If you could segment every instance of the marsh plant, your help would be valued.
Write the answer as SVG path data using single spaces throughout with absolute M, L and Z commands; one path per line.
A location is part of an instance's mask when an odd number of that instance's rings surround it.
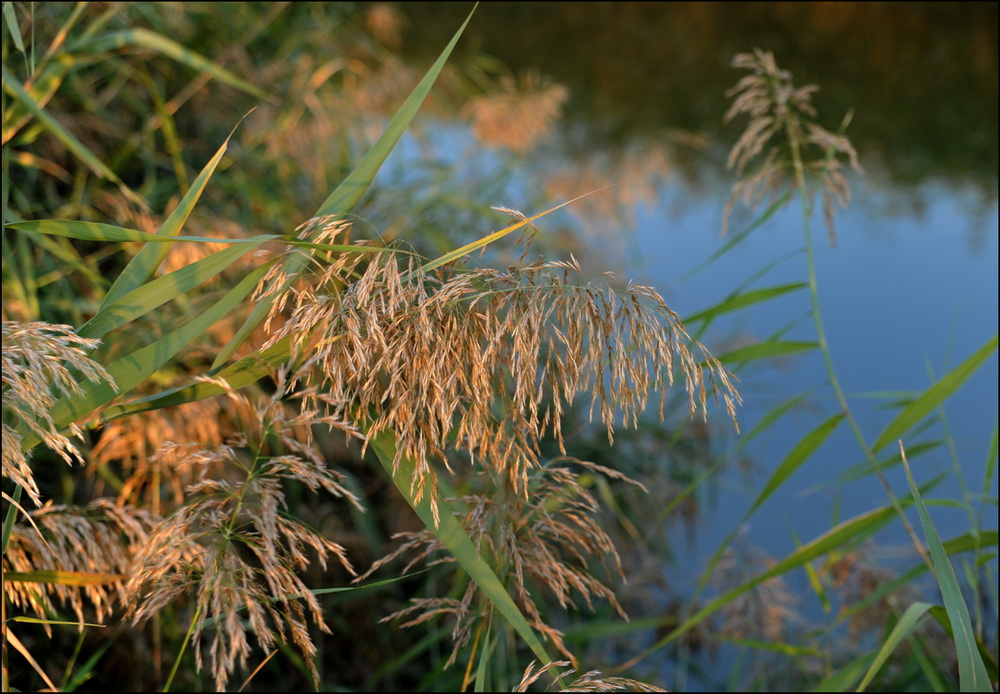
M 498 206 L 501 229 L 433 256 L 402 240 L 386 241 L 353 212 L 441 73 L 465 25 L 384 126 L 366 155 L 339 162 L 348 173 L 312 214 L 301 214 L 301 180 L 289 175 L 285 158 L 245 207 L 272 210 L 272 187 L 291 196 L 281 217 L 250 225 L 225 219 L 225 195 L 202 220 L 192 213 L 220 184 L 249 185 L 229 144 L 260 145 L 258 122 L 239 125 L 192 178 L 180 153 L 175 116 L 182 102 L 202 92 L 209 78 L 261 103 L 285 129 L 264 139 L 330 155 L 354 149 L 301 138 L 362 136 L 321 116 L 330 104 L 309 91 L 310 122 L 298 104 L 288 108 L 223 65 L 150 29 L 128 26 L 117 8 L 80 6 L 40 17 L 37 40 L 33 16 L 5 3 L 4 71 L 3 538 L 3 687 L 73 689 L 103 672 L 102 655 L 119 636 L 150 660 L 117 680 L 122 687 L 231 687 L 265 677 L 316 687 L 343 686 L 352 665 L 325 644 L 335 631 L 368 659 L 398 686 L 526 690 L 543 678 L 562 691 L 661 691 L 658 686 L 588 668 L 587 649 L 565 631 L 577 611 L 629 618 L 622 590 L 632 553 L 617 528 L 643 539 L 624 511 L 607 511 L 625 489 L 648 493 L 635 468 L 573 457 L 580 439 L 598 430 L 609 447 L 622 432 L 642 427 L 647 408 L 662 419 L 678 411 L 703 427 L 711 414 L 735 425 L 740 399 L 733 374 L 687 329 L 654 289 L 587 272 L 574 257 L 534 257 L 548 210 L 530 216 Z M 753 122 L 732 153 L 742 178 L 733 195 L 750 204 L 797 189 L 810 201 L 805 173 L 817 175 L 825 203 L 847 202 L 840 155 L 857 164 L 850 142 L 814 124 L 809 88 L 796 89 L 767 53 L 737 59 L 755 74 L 740 83 L 731 114 L 749 113 Z M 699 611 L 682 609 L 681 623 L 635 661 L 724 615 L 723 637 L 781 640 L 793 609 L 781 575 L 865 535 L 870 522 L 809 543 L 791 558 L 742 565 L 731 552 L 718 554 L 719 576 L 741 582 Z M 178 194 L 168 201 L 161 181 L 134 187 L 144 167 L 128 168 L 132 152 L 158 159 L 141 138 L 121 144 L 107 162 L 94 152 L 113 148 L 99 127 L 87 138 L 59 100 L 88 92 L 71 63 L 101 64 L 156 104 L 145 125 L 165 138 Z M 376 45 L 354 38 L 348 47 L 366 60 L 313 66 L 317 86 L 342 69 L 345 89 L 359 95 L 358 76 L 382 74 L 364 62 L 395 63 Z M 530 109 L 502 79 L 499 90 L 471 102 L 476 128 L 490 125 L 489 109 Z M 45 177 L 77 170 L 85 195 L 67 205 Z M 535 77 L 528 86 L 546 97 L 537 127 L 550 123 L 566 94 Z M 380 5 L 367 16 L 372 36 L 395 42 L 391 9 Z M 481 253 L 514 237 L 515 264 L 492 268 Z M 68 658 L 57 658 L 45 644 L 75 627 L 80 638 Z M 434 664 L 416 673 L 394 651 L 401 642 Z M 390 101 L 406 71 L 396 71 L 367 102 Z M 301 675 L 261 674 L 274 656 L 292 663 Z M 338 167 L 302 160 L 310 186 Z M 185 70 L 198 73 L 168 99 L 162 85 Z M 281 12 L 268 12 L 241 37 L 251 42 Z M 236 39 L 224 60 L 241 67 L 251 59 Z M 318 7 L 289 11 L 307 33 Z M 163 72 L 153 76 L 139 63 L 151 54 L 164 58 Z M 374 672 L 350 684 L 385 688 Z M 157 7 L 152 24 L 170 25 Z

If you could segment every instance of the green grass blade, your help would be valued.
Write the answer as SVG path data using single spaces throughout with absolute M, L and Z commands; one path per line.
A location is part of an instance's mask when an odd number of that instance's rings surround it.
M 775 470 L 748 511 L 747 516 L 754 512 L 787 480 L 789 476 L 797 470 L 828 437 L 844 419 L 843 413 L 830 417 L 801 439 Z
M 144 207 L 145 203 L 141 197 L 134 193 L 124 182 L 81 142 L 45 111 L 23 87 L 19 80 L 9 73 L 4 65 L 0 64 L 0 73 L 4 91 L 30 111 L 38 120 L 40 124 L 67 148 L 97 176 L 115 183 L 123 193 L 133 201 Z
M 912 476 L 901 441 L 900 448 L 907 479 L 913 496 L 929 547 L 934 568 L 948 618 L 952 626 L 959 668 L 960 685 L 961 691 L 992 692 L 992 686 L 983 661 L 979 653 L 967 605 L 960 589 L 955 572 L 928 513 L 920 493 Z M 996 337 L 992 346 L 996 348 Z
M 17 19 L 14 10 L 13 3 L 9 2 L 2 2 L 3 22 L 4 29 L 7 31 L 14 43 L 15 47 L 20 53 L 25 54 L 25 48 Z
M 206 382 L 198 382 L 193 384 L 161 392 L 157 394 L 108 408 L 101 413 L 101 421 L 106 421 L 142 412 L 176 406 L 223 394 L 227 390 L 218 384 Z M 261 379 L 290 358 L 290 340 L 286 337 L 271 347 L 243 358 L 219 372 L 215 377 L 226 381 L 234 389 L 243 388 Z
M 24 572 L 5 572 L 3 576 L 5 581 L 52 584 L 76 586 L 105 585 L 121 581 L 126 578 L 123 574 L 48 570 L 36 570 Z
M 927 603 L 917 602 L 910 605 L 896 624 L 878 651 L 874 660 L 855 691 L 860 692 L 865 691 L 868 685 L 891 654 L 903 639 L 912 632 L 920 620 L 932 606 Z
M 709 266 L 716 260 L 737 245 L 754 231 L 765 223 L 779 210 L 787 203 L 793 194 L 793 191 L 788 191 L 775 201 L 758 217 L 746 228 L 737 234 L 730 237 L 728 241 L 705 260 L 681 277 L 678 281 L 682 282 L 694 276 Z
M 342 215 L 350 212 L 368 190 L 376 175 L 386 159 L 396 146 L 417 113 L 472 16 L 471 11 L 468 17 L 432 66 L 401 106 L 375 144 L 351 173 L 329 195 L 313 216 Z M 231 339 L 218 354 L 211 367 L 213 373 L 226 363 L 251 334 L 265 319 L 275 298 L 274 293 L 258 302 L 251 314 Z M 287 256 L 284 273 L 293 280 L 306 264 L 308 259 L 298 254 Z
M 128 323 L 209 280 L 267 240 L 262 239 L 253 244 L 242 244 L 229 247 L 147 283 L 102 308 L 76 332 L 81 336 L 90 338 L 101 337 L 116 328 Z
M 474 544 L 456 518 L 450 513 L 447 503 L 438 498 L 437 503 L 443 511 L 436 523 L 432 508 L 431 495 L 437 495 L 437 489 L 426 490 L 419 503 L 415 500 L 412 489 L 414 473 L 414 463 L 403 456 L 394 472 L 393 463 L 396 453 L 394 435 L 390 432 L 382 432 L 371 440 L 370 444 L 385 470 L 391 477 L 394 484 L 425 525 L 454 557 L 483 593 L 512 626 L 542 663 L 552 662 L 542 644 L 493 570 L 480 556 Z
M 742 364 L 752 361 L 781 357 L 813 350 L 818 347 L 818 343 L 810 341 L 787 341 L 773 340 L 735 349 L 717 357 L 723 364 Z
M 872 447 L 873 452 L 878 451 L 889 443 L 902 437 L 904 433 L 917 424 L 942 403 L 962 385 L 986 360 L 997 349 L 999 336 L 995 335 L 986 344 L 964 362 L 943 377 L 907 406 L 886 428 Z
M 172 59 L 195 70 L 209 74 L 217 81 L 240 90 L 262 100 L 274 100 L 267 93 L 197 53 L 188 49 L 172 40 L 147 29 L 139 27 L 121 30 L 95 38 L 78 42 L 68 48 L 72 52 L 84 50 L 90 52 L 101 52 L 115 50 L 128 46 L 143 48 L 150 50 Z
M 84 384 L 82 393 L 71 398 L 65 398 L 55 404 L 49 412 L 56 426 L 62 428 L 103 406 L 119 395 L 129 392 L 146 380 L 190 342 L 199 336 L 238 305 L 254 288 L 273 263 L 268 263 L 251 272 L 219 301 L 199 316 L 163 338 L 116 361 L 106 368 L 116 383 L 117 389 L 107 382 Z M 28 450 L 38 443 L 38 436 L 28 431 L 22 441 L 22 449 Z
M 162 244 L 148 244 L 140 250 L 116 279 L 99 308 L 103 309 L 123 296 L 145 284 L 152 276 L 170 247 Z M 180 231 L 190 214 L 227 149 L 230 138 L 227 138 L 214 156 L 204 168 L 177 206 L 156 233 L 162 237 L 174 237 L 179 235 Z
M 797 282 L 788 284 L 769 287 L 739 293 L 731 296 L 716 305 L 691 316 L 684 318 L 681 322 L 687 325 L 693 322 L 714 318 L 720 315 L 742 309 L 752 305 L 770 300 L 808 287 L 807 283 Z

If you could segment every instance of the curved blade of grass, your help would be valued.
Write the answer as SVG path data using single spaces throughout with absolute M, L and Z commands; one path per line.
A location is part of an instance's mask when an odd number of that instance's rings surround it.
M 765 223 L 779 210 L 785 205 L 795 192 L 790 190 L 776 200 L 746 228 L 732 237 L 704 261 L 693 268 L 677 281 L 682 282 L 694 276 L 709 266 L 716 260 L 737 245 L 754 231 Z
M 773 286 L 739 293 L 728 297 L 716 305 L 691 316 L 684 318 L 681 323 L 687 325 L 693 322 L 710 319 L 726 313 L 742 309 L 752 305 L 770 300 L 808 287 L 808 283 L 800 282 Z
M 807 341 L 780 341 L 776 340 L 759 343 L 736 349 L 717 357 L 723 364 L 741 364 L 752 361 L 781 357 L 808 351 L 815 349 L 819 346 L 817 342 Z
M 84 626 L 104 628 L 107 626 L 103 624 L 69 621 L 43 619 L 26 616 L 16 616 L 9 619 L 13 621 L 25 623 L 55 625 L 78 626 Z
M 785 482 L 791 474 L 797 470 L 827 438 L 845 418 L 844 414 L 840 413 L 829 418 L 801 439 L 775 470 L 748 511 L 744 520 L 761 506 L 773 492 Z
M 929 547 L 937 579 L 949 620 L 952 626 L 959 668 L 960 686 L 962 691 L 992 692 L 992 686 L 978 649 L 967 605 L 961 591 L 953 568 L 927 511 L 919 490 L 913 478 L 902 443 L 899 444 L 904 467 L 911 492 L 916 502 L 918 512 Z M 996 348 L 996 337 L 992 344 Z
M 921 619 L 933 605 L 923 602 L 915 602 L 908 607 L 883 643 L 876 656 L 855 692 L 863 692 L 894 650 L 904 638 L 911 633 Z
M 219 301 L 199 316 L 163 338 L 120 359 L 108 366 L 107 370 L 114 380 L 116 387 L 106 382 L 84 384 L 81 394 L 57 402 L 50 410 L 50 416 L 57 427 L 62 428 L 101 407 L 120 395 L 129 392 L 146 380 L 190 342 L 199 336 L 238 305 L 254 288 L 273 263 L 273 261 L 250 272 Z M 29 450 L 39 443 L 38 435 L 26 431 L 22 443 L 22 450 Z
M 953 393 L 976 371 L 997 348 L 999 336 L 995 335 L 987 343 L 960 365 L 944 376 L 905 408 L 886 428 L 872 447 L 873 453 L 892 441 L 896 440 L 940 405 Z
M 170 248 L 167 244 L 146 244 L 133 258 L 117 278 L 105 296 L 100 307 L 102 310 L 126 294 L 140 287 L 149 280 Z M 203 169 L 179 203 L 157 232 L 158 237 L 176 237 L 189 216 L 228 147 L 230 135 Z
M 83 144 L 40 106 L 31 95 L 27 93 L 19 81 L 9 73 L 4 65 L 0 63 L 0 76 L 2 80 L 3 89 L 17 102 L 24 105 L 38 120 L 42 127 L 48 131 L 93 172 L 97 176 L 115 183 L 125 196 L 145 208 L 145 201 L 133 191 L 109 168 Z
M 395 114 L 381 136 L 353 171 L 332 191 L 313 216 L 342 215 L 350 212 L 368 190 L 381 166 L 400 140 L 417 113 L 472 16 L 472 11 L 435 62 Z M 265 319 L 276 296 L 272 294 L 258 302 L 251 314 L 219 353 L 211 366 L 211 371 L 215 372 L 227 361 Z M 308 261 L 298 253 L 286 257 L 284 275 L 292 282 Z
M 67 585 L 74 586 L 103 585 L 121 581 L 127 577 L 121 574 L 47 570 L 37 570 L 24 572 L 6 572 L 2 575 L 5 581 Z
M 202 56 L 163 36 L 147 29 L 139 27 L 121 30 L 95 38 L 79 41 L 68 47 L 69 51 L 74 52 L 84 50 L 90 52 L 100 52 L 114 50 L 128 46 L 148 49 L 174 60 L 193 69 L 209 74 L 218 81 L 245 92 L 262 100 L 273 101 L 272 97 L 262 90 Z
M 14 10 L 13 3 L 4 2 L 2 5 L 3 20 L 3 27 L 11 37 L 14 43 L 15 47 L 20 53 L 25 54 L 25 48 L 17 19 Z
M 224 249 L 145 284 L 102 308 L 76 332 L 81 336 L 90 338 L 100 337 L 117 328 L 130 322 L 216 276 L 226 268 L 269 239 L 263 238 L 252 244 L 243 244 Z
M 456 518 L 451 514 L 445 501 L 437 499 L 437 505 L 445 510 L 436 522 L 432 507 L 432 495 L 437 496 L 437 490 L 433 488 L 425 492 L 419 503 L 415 500 L 412 489 L 414 466 L 412 461 L 403 456 L 394 472 L 393 464 L 396 454 L 394 435 L 390 432 L 382 432 L 371 440 L 370 444 L 383 467 L 399 491 L 421 519 L 425 526 L 454 557 L 483 593 L 512 626 L 542 663 L 552 662 L 538 638 L 492 569 L 480 556 L 474 544 Z
M 199 382 L 169 390 L 106 409 L 101 414 L 100 420 L 104 422 L 142 412 L 171 407 L 223 394 L 227 390 L 218 384 L 207 382 Z M 285 338 L 269 348 L 246 357 L 220 371 L 215 377 L 226 381 L 234 389 L 243 388 L 261 379 L 290 358 L 289 338 Z
M 802 438 L 776 468 L 753 503 L 744 514 L 741 520 L 726 537 L 712 556 L 698 586 L 699 593 L 706 586 L 716 565 L 741 528 L 753 514 L 809 457 L 829 436 L 845 416 L 841 413 L 832 416 Z

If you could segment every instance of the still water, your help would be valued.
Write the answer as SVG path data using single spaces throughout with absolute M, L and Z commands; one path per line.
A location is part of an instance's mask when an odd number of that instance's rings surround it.
M 822 124 L 835 131 L 850 112 L 848 131 L 866 174 L 849 176 L 855 199 L 836 215 L 837 246 L 828 245 L 820 214 L 813 221 L 820 306 L 836 372 L 869 444 L 874 441 L 898 411 L 893 405 L 919 393 L 990 340 L 998 330 L 997 93 L 997 5 L 955 3 L 907 7 L 845 3 L 501 3 L 480 6 L 454 59 L 471 73 L 484 64 L 508 86 L 507 108 L 520 97 L 522 133 L 491 123 L 482 108 L 468 107 L 459 121 L 434 120 L 421 144 L 407 143 L 386 176 L 428 176 L 428 157 L 470 188 L 463 192 L 531 214 L 581 194 L 602 189 L 544 224 L 550 253 L 575 253 L 594 274 L 607 270 L 656 287 L 683 318 L 715 305 L 737 290 L 807 281 L 801 209 L 795 202 L 698 274 L 689 274 L 720 248 L 723 208 L 736 175 L 725 167 L 725 156 L 744 123 L 723 124 L 728 89 L 743 75 L 729 66 L 733 55 L 756 48 L 769 49 L 798 82 L 821 85 L 814 99 Z M 805 434 L 838 410 L 820 353 L 815 351 L 742 370 L 740 429 L 748 433 L 767 411 L 796 394 L 810 393 L 800 406 L 741 451 L 751 469 L 720 476 L 714 505 L 703 510 L 693 543 L 680 538 L 678 559 L 668 570 L 675 585 L 692 579 L 742 517 L 768 476 Z M 744 541 L 779 559 L 838 522 L 887 503 L 884 490 L 870 477 L 848 482 L 843 476 L 865 456 L 847 427 L 842 425 L 744 527 Z M 997 359 L 995 353 L 946 405 L 946 429 L 937 421 L 908 441 L 912 444 L 948 437 L 954 443 L 913 460 L 918 482 L 946 473 L 932 496 L 946 500 L 984 493 L 995 501 L 987 509 L 987 527 L 995 528 L 996 477 L 984 482 L 991 437 L 998 422 Z M 817 340 L 806 289 L 736 313 L 714 323 L 703 339 L 716 353 L 783 332 L 783 340 Z M 437 52 L 470 9 L 463 3 L 406 3 L 402 50 L 416 60 Z M 876 537 L 885 561 L 911 565 L 915 554 L 898 524 Z M 969 519 L 961 508 L 936 508 L 934 518 L 944 539 L 969 531 Z M 738 441 L 720 427 L 713 445 L 726 457 Z M 907 489 L 901 469 L 888 474 L 897 496 Z M 730 228 L 736 232 L 753 218 L 737 208 Z M 795 590 L 808 593 L 804 575 L 789 578 Z

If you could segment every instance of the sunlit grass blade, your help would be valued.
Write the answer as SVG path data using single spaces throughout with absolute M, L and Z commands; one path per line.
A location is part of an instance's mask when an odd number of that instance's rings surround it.
M 78 41 L 67 48 L 71 52 L 85 51 L 95 53 L 114 50 L 128 46 L 148 49 L 172 59 L 195 70 L 209 74 L 217 81 L 240 90 L 262 100 L 273 100 L 267 93 L 204 57 L 166 37 L 144 28 L 138 27 L 120 30 L 95 38 Z
M 739 365 L 753 361 L 777 358 L 810 351 L 819 347 L 818 343 L 810 341 L 786 341 L 774 340 L 751 345 L 735 349 L 722 355 L 718 355 L 718 359 L 723 363 L 729 365 Z
M 4 90 L 19 103 L 23 104 L 38 120 L 40 124 L 58 140 L 96 175 L 116 184 L 121 192 L 134 202 L 145 207 L 144 200 L 133 191 L 91 151 L 39 105 L 24 89 L 19 80 L 9 73 L 4 65 L 0 64 L 0 74 Z
M 894 627 L 877 652 L 874 660 L 855 691 L 860 692 L 865 691 L 873 678 L 902 640 L 914 630 L 920 620 L 933 605 L 922 602 L 915 602 L 909 606 Z
M 223 394 L 227 390 L 216 383 L 199 382 L 190 385 L 163 391 L 157 394 L 108 408 L 101 412 L 101 420 L 106 421 L 142 412 L 176 406 Z M 290 358 L 290 339 L 286 337 L 267 349 L 245 357 L 217 373 L 216 378 L 225 380 L 233 390 L 243 388 L 263 378 Z
M 12 621 L 26 623 L 52 625 L 75 626 L 83 626 L 105 628 L 104 624 L 56 620 L 43 619 L 27 616 L 16 616 L 9 619 Z
M 203 334 L 206 330 L 236 307 L 254 288 L 273 263 L 268 263 L 250 272 L 218 302 L 180 328 L 153 343 L 118 360 L 108 366 L 107 370 L 114 380 L 116 387 L 106 382 L 84 384 L 82 394 L 57 402 L 50 410 L 50 416 L 57 427 L 64 427 L 105 405 L 115 398 L 130 391 L 145 381 L 190 342 Z M 22 449 L 30 450 L 40 441 L 34 432 L 26 432 L 22 442 Z
M 728 297 L 714 306 L 699 312 L 682 320 L 685 325 L 698 321 L 711 319 L 724 314 L 746 308 L 755 304 L 765 302 L 808 287 L 808 283 L 800 282 L 792 283 L 742 292 Z
M 126 324 L 196 287 L 214 277 L 268 239 L 264 238 L 253 244 L 243 244 L 224 249 L 147 283 L 105 306 L 77 331 L 81 337 L 101 337 L 116 328 Z
M 67 585 L 74 586 L 102 585 L 121 581 L 127 577 L 121 574 L 105 573 L 46 570 L 38 570 L 25 572 L 4 572 L 3 579 L 7 581 Z
M 997 350 L 999 336 L 995 335 L 987 343 L 965 361 L 940 379 L 906 407 L 884 430 L 872 447 L 873 452 L 877 451 L 898 438 L 922 420 L 949 397 L 953 393 Z
M 978 649 L 967 605 L 958 583 L 957 577 L 928 513 L 919 490 L 913 478 L 902 443 L 899 443 L 908 482 L 915 501 L 923 529 L 926 537 L 945 608 L 952 627 L 959 668 L 960 686 L 962 691 L 992 692 L 992 686 Z M 991 344 L 996 347 L 996 337 Z
M 345 179 L 332 191 L 313 216 L 342 215 L 350 212 L 368 190 L 377 173 L 406 131 L 422 104 L 472 16 L 471 11 L 468 17 L 434 63 L 395 114 L 375 144 Z M 274 301 L 273 294 L 259 301 L 247 319 L 230 340 L 219 352 L 210 368 L 213 373 L 231 358 L 236 351 L 265 319 Z M 292 254 L 285 259 L 285 276 L 293 278 L 304 268 L 308 259 L 298 254 Z
M 432 507 L 432 495 L 437 496 L 437 490 L 433 488 L 426 490 L 419 502 L 415 500 L 412 485 L 415 469 L 412 461 L 403 456 L 394 472 L 393 464 L 396 454 L 394 435 L 390 432 L 382 432 L 372 439 L 370 445 L 394 484 L 425 525 L 454 557 L 495 608 L 508 622 L 541 661 L 547 663 L 552 661 L 538 638 L 492 569 L 480 556 L 474 544 L 458 521 L 450 512 L 447 503 L 440 499 L 435 499 L 438 506 L 444 510 L 436 520 Z
M 132 259 L 126 267 L 118 276 L 101 303 L 101 310 L 126 294 L 145 284 L 153 275 L 156 269 L 170 249 L 170 245 L 158 244 L 146 244 Z M 164 237 L 177 237 L 227 149 L 230 138 L 227 138 L 193 183 L 190 188 L 173 211 L 158 230 L 157 235 Z

